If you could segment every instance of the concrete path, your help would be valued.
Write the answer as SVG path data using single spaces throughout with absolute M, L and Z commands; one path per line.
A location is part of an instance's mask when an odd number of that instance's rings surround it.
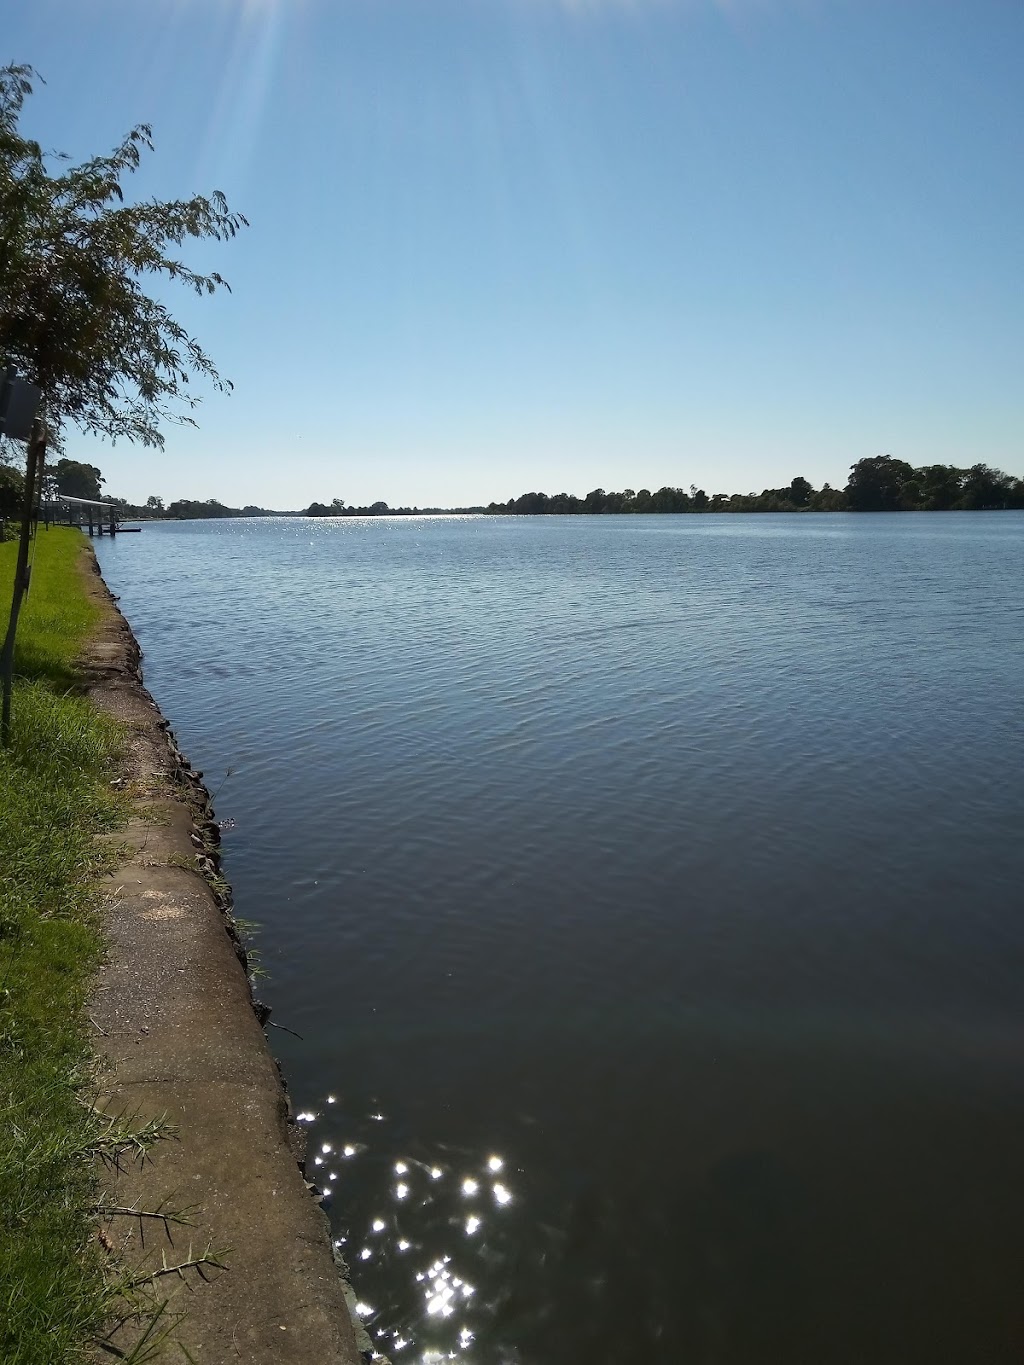
M 159 1278 L 159 1297 L 172 1299 L 167 1317 L 184 1312 L 159 1359 L 186 1361 L 178 1341 L 198 1365 L 355 1365 L 361 1358 L 348 1305 L 351 1293 L 333 1259 L 326 1218 L 307 1189 L 298 1165 L 286 1094 L 252 1005 L 249 985 L 219 900 L 227 897 L 196 868 L 216 869 L 216 836 L 205 792 L 184 768 L 155 704 L 140 682 L 137 645 L 104 586 L 90 549 L 83 566 L 93 595 L 105 605 L 104 625 L 87 659 L 91 698 L 130 729 L 127 781 L 139 815 L 116 839 L 129 844 L 130 856 L 115 874 L 106 914 L 109 957 L 98 978 L 90 1011 L 102 1063 L 103 1110 L 168 1119 L 177 1137 L 157 1143 L 147 1160 L 107 1174 L 106 1202 L 143 1209 L 191 1207 L 189 1228 L 115 1216 L 103 1230 L 107 1245 L 127 1243 L 128 1261 L 148 1272 L 198 1253 L 226 1248 L 225 1269 Z M 116 1338 L 122 1350 L 131 1344 L 131 1326 Z

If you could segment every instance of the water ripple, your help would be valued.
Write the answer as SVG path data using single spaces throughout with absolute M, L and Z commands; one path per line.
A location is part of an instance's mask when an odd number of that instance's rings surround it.
M 1015 1270 L 1024 1260 L 1022 1012 L 1024 740 L 1018 713 L 1024 631 L 1024 515 L 445 519 L 168 523 L 99 547 L 105 572 L 143 644 L 147 682 L 218 795 L 228 869 L 243 915 L 258 921 L 275 1016 L 305 1037 L 276 1036 L 293 1091 L 305 1108 L 371 1340 L 396 1361 L 450 1358 L 478 1365 L 570 1365 L 617 1360 L 933 1365 L 934 1360 L 1014 1362 L 1024 1355 Z

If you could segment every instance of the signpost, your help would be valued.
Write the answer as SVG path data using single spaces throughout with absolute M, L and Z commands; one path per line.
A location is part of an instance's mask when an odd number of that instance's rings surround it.
M 29 585 L 29 552 L 36 502 L 36 488 L 42 484 L 46 447 L 46 427 L 36 416 L 42 394 L 37 387 L 17 377 L 12 366 L 8 366 L 0 383 L 0 433 L 18 441 L 28 441 L 22 521 L 9 622 L 0 658 L 0 676 L 2 680 L 2 707 L 0 711 L 0 746 L 7 747 L 10 741 L 11 703 L 15 639 L 21 606 Z
M 37 386 L 17 377 L 13 366 L 8 366 L 0 380 L 0 435 L 5 435 L 14 440 L 27 441 L 31 439 L 32 427 L 41 399 L 41 391 Z

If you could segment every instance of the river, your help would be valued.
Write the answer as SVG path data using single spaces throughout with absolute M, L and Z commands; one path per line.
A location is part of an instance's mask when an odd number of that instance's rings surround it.
M 316 1168 L 371 1336 L 393 1361 L 454 1360 L 470 1365 L 803 1365 L 963 1365 L 1024 1359 L 1024 1069 L 1024 726 L 1024 512 L 987 514 L 289 519 L 147 524 L 141 534 L 96 542 L 102 568 L 144 651 L 145 680 L 215 797 L 238 915 L 255 922 L 275 1022 L 270 1034 L 319 1161 Z

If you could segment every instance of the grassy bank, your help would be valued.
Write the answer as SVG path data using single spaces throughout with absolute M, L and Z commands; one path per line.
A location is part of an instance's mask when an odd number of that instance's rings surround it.
M 12 749 L 0 755 L 0 1359 L 7 1365 L 50 1365 L 82 1358 L 107 1309 L 101 1253 L 91 1238 L 90 1208 L 94 1201 L 93 1156 L 99 1126 L 88 1104 L 89 1048 L 85 1008 L 90 978 L 100 956 L 96 878 L 104 858 L 94 836 L 117 825 L 121 811 L 108 783 L 119 740 L 116 727 L 76 693 L 75 661 L 97 617 L 77 570 L 83 542 L 78 531 L 55 529 L 38 534 L 30 595 L 22 614 L 16 662 Z M 6 624 L 17 547 L 0 543 L 0 616 Z

